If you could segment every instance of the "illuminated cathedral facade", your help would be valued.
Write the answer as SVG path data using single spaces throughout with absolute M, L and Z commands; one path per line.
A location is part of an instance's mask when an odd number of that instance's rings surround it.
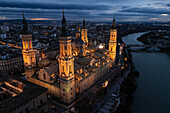
M 115 19 L 113 19 L 113 24 L 110 33 L 109 50 L 103 48 L 99 48 L 90 43 L 88 39 L 87 30 L 84 18 L 83 23 L 82 29 L 79 28 L 76 33 L 76 38 L 73 40 L 71 36 L 68 36 L 68 32 L 67 27 L 65 16 L 63 10 L 62 27 L 61 34 L 59 40 L 60 54 L 57 56 L 55 61 L 50 61 L 44 52 L 42 52 L 42 57 L 40 61 L 36 61 L 36 50 L 33 49 L 32 44 L 32 37 L 30 32 L 29 32 L 27 24 L 23 15 L 22 33 L 21 34 L 23 46 L 23 52 L 22 50 L 23 56 L 26 75 L 26 79 L 29 81 L 39 85 L 48 89 L 48 93 L 53 96 L 58 98 L 62 102 L 68 104 L 72 103 L 75 100 L 76 96 L 81 94 L 102 77 L 109 72 L 111 67 L 115 65 L 116 52 L 117 40 L 117 31 L 115 28 Z

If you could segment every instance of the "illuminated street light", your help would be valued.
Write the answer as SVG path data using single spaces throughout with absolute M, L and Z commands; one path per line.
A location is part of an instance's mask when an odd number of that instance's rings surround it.
M 101 43 L 99 46 L 99 49 L 103 49 L 103 45 Z

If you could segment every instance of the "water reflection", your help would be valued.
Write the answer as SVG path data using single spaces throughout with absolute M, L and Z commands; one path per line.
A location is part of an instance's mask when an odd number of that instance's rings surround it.
M 169 104 L 170 106 L 170 62 L 170 58 L 167 53 L 163 53 L 149 52 L 151 53 L 144 52 L 140 51 L 142 52 L 132 52 L 133 61 L 135 65 L 137 70 L 139 71 L 140 75 L 139 79 L 137 80 L 138 82 L 138 88 L 136 92 L 135 91 L 134 109 L 134 113 L 170 113 Z M 124 37 L 123 40 L 126 44 L 142 44 L 135 39 L 141 35 L 145 33 L 135 33 Z

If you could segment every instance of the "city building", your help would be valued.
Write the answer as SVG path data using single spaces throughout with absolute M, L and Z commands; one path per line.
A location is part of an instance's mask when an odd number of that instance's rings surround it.
M 0 76 L 5 76 L 12 73 L 19 71 L 21 71 L 23 68 L 23 59 L 21 51 L 20 51 L 17 49 L 12 49 L 14 48 L 7 46 L 9 45 L 2 45 L 4 46 L 0 46 Z
M 47 89 L 32 83 L 22 79 L 9 77 L 5 77 L 0 79 L 0 113 L 45 113 L 48 111 L 47 96 Z
M 9 74 L 23 69 L 23 60 L 22 56 L 20 57 L 16 57 L 8 59 L 1 59 L 0 62 L 0 75 L 3 76 L 8 75 Z
M 85 22 L 85 18 L 83 21 L 83 27 L 81 33 L 81 38 L 86 46 L 88 45 L 88 44 L 87 31 Z
M 83 27 L 80 31 L 80 27 L 76 35 L 76 39 L 72 41 L 72 37 L 68 35 L 67 25 L 65 16 L 63 10 L 62 27 L 61 34 L 59 38 L 60 54 L 56 58 L 56 60 L 51 61 L 43 51 L 41 56 L 42 56 L 41 60 L 36 61 L 35 56 L 35 51 L 32 46 L 32 39 L 31 34 L 28 30 L 28 27 L 26 22 L 24 16 L 23 17 L 22 31 L 23 53 L 24 63 L 26 74 L 26 79 L 29 81 L 39 85 L 48 89 L 48 93 L 53 96 L 58 98 L 62 103 L 69 104 L 73 102 L 76 98 L 76 96 L 81 94 L 107 73 L 110 71 L 110 68 L 114 67 L 115 63 L 117 35 L 117 31 L 115 28 L 115 18 L 113 21 L 113 27 L 110 32 L 111 33 L 109 47 L 109 51 L 102 45 L 98 46 L 93 44 L 92 40 L 89 41 L 87 33 L 87 30 L 85 26 L 85 20 L 83 20 Z

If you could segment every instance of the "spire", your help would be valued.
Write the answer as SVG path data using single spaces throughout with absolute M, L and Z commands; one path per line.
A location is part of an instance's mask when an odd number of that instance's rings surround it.
M 22 32 L 20 33 L 24 34 L 28 34 L 29 33 L 28 30 L 28 26 L 26 20 L 24 16 L 24 12 L 22 10 L 23 19 L 21 27 Z
M 64 14 L 64 10 L 63 8 L 63 13 L 62 24 L 61 22 L 62 26 L 62 29 L 61 36 L 67 36 L 69 34 L 67 33 L 66 20 Z
M 115 28 L 115 15 L 114 15 L 112 28 Z
M 80 25 L 77 25 L 77 33 L 80 33 L 81 31 Z
M 85 29 L 85 17 L 83 17 L 83 29 Z
M 81 38 L 81 30 L 79 25 L 77 26 L 76 35 L 76 39 Z
M 66 21 L 64 13 L 64 8 L 63 11 L 63 15 L 62 24 L 66 23 Z

